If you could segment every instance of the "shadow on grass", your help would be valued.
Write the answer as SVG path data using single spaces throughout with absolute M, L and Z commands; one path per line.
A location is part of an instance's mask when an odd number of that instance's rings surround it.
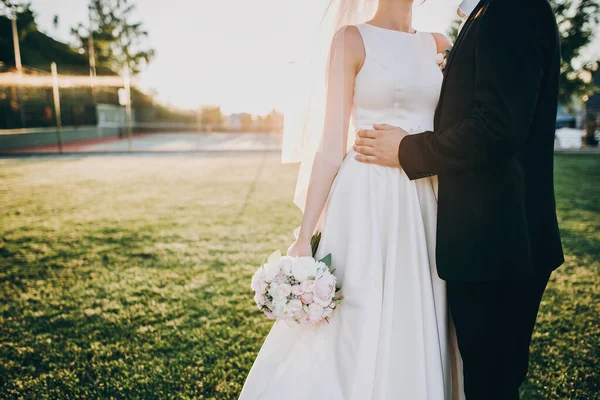
M 245 284 L 251 275 L 244 268 L 233 278 L 227 249 L 200 249 L 198 241 L 183 246 L 181 238 L 174 237 L 175 243 L 163 243 L 158 247 L 153 226 L 143 228 L 107 227 L 86 231 L 75 239 L 58 233 L 33 231 L 25 228 L 5 233 L 0 251 L 0 259 L 6 304 L 2 308 L 3 322 L 0 334 L 0 390 L 9 397 L 52 398 L 52 393 L 59 397 L 132 398 L 177 398 L 177 393 L 185 393 L 190 398 L 222 394 L 224 381 L 234 386 L 231 391 L 239 390 L 238 377 L 245 373 L 262 340 L 256 339 L 266 332 L 266 325 L 251 306 Z M 221 372 L 207 375 L 206 368 L 216 368 Z

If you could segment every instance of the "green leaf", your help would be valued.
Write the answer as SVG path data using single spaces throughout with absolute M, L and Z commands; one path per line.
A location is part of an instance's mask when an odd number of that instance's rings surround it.
M 331 300 L 335 303 L 333 304 L 340 304 L 344 298 L 344 296 L 339 296 L 341 297 L 335 297 Z
M 325 263 L 329 268 L 331 265 L 331 261 L 332 259 L 331 254 L 329 254 L 322 259 L 319 261 Z
M 312 253 L 313 257 L 315 257 L 321 238 L 322 235 L 321 232 L 317 232 L 312 236 L 311 241 L 311 245 Z

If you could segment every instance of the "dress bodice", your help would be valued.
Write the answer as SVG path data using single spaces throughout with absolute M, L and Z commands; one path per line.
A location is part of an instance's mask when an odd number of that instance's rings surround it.
M 437 48 L 433 34 L 418 32 L 414 34 L 381 28 L 365 23 L 357 26 L 363 40 L 366 55 L 364 65 L 356 76 L 350 135 L 357 129 L 372 129 L 373 124 L 388 124 L 401 127 L 411 133 L 432 129 L 435 111 L 439 97 L 443 76 L 436 60 Z M 349 137 L 348 143 L 353 144 L 354 137 Z

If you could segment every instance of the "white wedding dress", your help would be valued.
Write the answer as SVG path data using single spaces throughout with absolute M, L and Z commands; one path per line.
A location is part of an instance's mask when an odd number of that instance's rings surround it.
M 437 276 L 435 258 L 437 203 L 437 181 L 435 177 L 411 181 L 401 169 L 362 164 L 356 161 L 351 150 L 344 161 L 332 187 L 324 220 L 322 240 L 317 254 L 319 258 L 331 253 L 344 300 L 334 313 L 330 323 L 316 327 L 292 328 L 282 321 L 275 324 L 262 347 L 245 383 L 239 400 L 450 400 L 463 398 L 460 361 L 449 316 L 444 282 Z M 363 24 L 357 26 L 363 38 L 366 54 L 364 65 L 356 77 L 352 124 L 354 129 L 372 129 L 373 124 L 387 124 L 402 127 L 411 132 L 431 130 L 442 81 L 442 74 L 436 62 L 437 49 L 433 35 L 425 33 L 410 34 Z M 349 148 L 355 139 L 348 137 Z

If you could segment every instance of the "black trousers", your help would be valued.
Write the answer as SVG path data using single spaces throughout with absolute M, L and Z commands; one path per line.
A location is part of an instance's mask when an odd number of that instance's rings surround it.
M 543 293 L 547 285 L 551 272 L 544 272 L 532 279 L 520 281 L 467 282 L 447 281 L 449 307 L 456 328 L 459 347 L 464 365 L 464 385 L 467 400 L 519 400 L 519 388 L 527 373 L 529 360 L 529 348 L 532 334 Z

